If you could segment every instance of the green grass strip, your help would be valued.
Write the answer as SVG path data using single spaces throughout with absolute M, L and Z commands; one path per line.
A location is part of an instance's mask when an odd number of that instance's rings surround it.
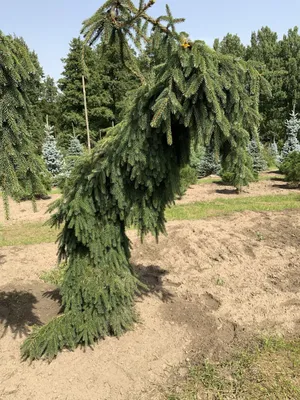
M 47 243 L 51 243 L 55 242 L 58 234 L 57 230 L 44 225 L 44 224 L 40 222 L 28 223 L 21 223 L 5 226 L 0 225 L 0 247 L 9 246 L 17 246 L 34 244 Z
M 176 205 L 166 210 L 166 217 L 168 221 L 181 220 L 197 220 L 211 217 L 224 216 L 237 212 L 248 211 L 254 211 L 258 212 L 267 211 L 278 211 L 300 209 L 300 194 L 290 194 L 288 195 L 276 195 L 264 196 L 217 199 L 212 201 L 198 202 L 181 205 Z M 58 231 L 40 222 L 29 223 L 29 222 L 4 226 L 0 226 L 0 247 L 26 245 L 44 243 L 54 243 L 57 237 Z
M 172 392 L 175 393 L 166 396 L 166 400 L 193 400 L 203 398 L 221 400 L 241 399 L 258 400 L 293 400 L 300 399 L 300 364 L 299 360 L 300 352 L 300 339 L 286 340 L 282 338 L 269 338 L 261 339 L 258 343 L 249 344 L 250 347 L 235 353 L 230 359 L 217 363 L 207 361 L 198 363 L 195 361 L 193 366 L 190 367 L 186 379 L 174 385 Z
M 196 220 L 210 217 L 223 216 L 236 212 L 249 211 L 254 211 L 258 212 L 267 211 L 281 211 L 291 209 L 300 209 L 300 194 L 291 194 L 287 195 L 274 195 L 236 198 L 217 199 L 212 201 L 198 202 L 187 204 L 174 206 L 166 211 L 166 217 L 168 221 L 179 220 Z

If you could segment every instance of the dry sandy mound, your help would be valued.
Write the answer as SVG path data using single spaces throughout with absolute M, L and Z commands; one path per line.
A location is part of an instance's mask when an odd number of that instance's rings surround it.
M 53 244 L 0 249 L 0 367 L 0 399 L 37 400 L 67 399 L 74 400 L 111 400 L 158 399 L 157 387 L 164 386 L 172 368 L 193 355 L 194 350 L 206 357 L 217 357 L 229 348 L 234 342 L 248 335 L 264 332 L 292 333 L 299 332 L 300 310 L 299 290 L 300 286 L 300 213 L 294 212 L 260 213 L 249 212 L 233 215 L 229 218 L 218 218 L 204 221 L 174 222 L 168 224 L 169 236 L 161 238 L 158 245 L 152 237 L 147 238 L 144 244 L 140 244 L 133 231 L 129 233 L 134 246 L 132 261 L 141 277 L 150 287 L 150 295 L 137 299 L 137 307 L 141 316 L 141 322 L 133 332 L 129 332 L 119 339 L 109 338 L 85 352 L 79 349 L 72 353 L 64 351 L 50 366 L 46 362 L 20 363 L 19 346 L 32 325 L 46 322 L 59 311 L 59 299 L 54 289 L 42 283 L 38 278 L 42 271 L 51 268 L 55 263 L 56 248 Z

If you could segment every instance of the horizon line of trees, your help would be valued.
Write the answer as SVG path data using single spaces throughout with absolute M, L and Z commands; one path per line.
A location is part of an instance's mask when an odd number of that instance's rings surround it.
M 30 119 L 28 127 L 36 149 L 35 154 L 41 157 L 44 143 L 47 138 L 44 127 L 46 121 L 52 128 L 59 149 L 67 157 L 71 137 L 76 137 L 86 148 L 86 127 L 82 86 L 82 75 L 86 76 L 87 103 L 92 144 L 95 145 L 105 134 L 107 129 L 121 121 L 126 109 L 130 95 L 139 85 L 138 78 L 124 66 L 117 47 L 103 48 L 103 44 L 85 48 L 85 67 L 82 62 L 83 41 L 80 37 L 71 39 L 68 55 L 63 59 L 64 69 L 57 83 L 50 75 L 45 76 L 36 53 L 30 50 L 23 39 L 1 34 L 3 38 L 9 38 L 9 42 L 22 43 L 27 49 L 29 58 L 35 70 L 30 77 L 30 83 L 27 87 L 26 101 L 30 109 Z M 213 45 L 215 51 L 225 55 L 230 55 L 246 61 L 251 61 L 260 72 L 268 81 L 271 87 L 271 96 L 263 92 L 260 97 L 259 108 L 261 118 L 260 139 L 263 144 L 278 144 L 279 152 L 284 146 L 286 135 L 286 123 L 293 109 L 295 113 L 300 112 L 300 36 L 298 27 L 289 30 L 281 39 L 268 27 L 264 27 L 252 33 L 249 45 L 244 45 L 238 35 L 229 33 L 221 40 L 216 38 Z M 157 59 L 158 55 L 151 53 L 147 46 L 139 56 L 135 56 L 137 62 L 145 74 L 150 74 L 152 67 L 162 61 Z
M 291 28 L 280 40 L 277 33 L 266 26 L 257 31 L 252 33 L 250 43 L 245 46 L 238 35 L 229 33 L 222 39 L 215 39 L 213 46 L 214 50 L 221 53 L 235 56 L 254 63 L 256 67 L 271 85 L 271 96 L 262 93 L 260 98 L 259 109 L 262 119 L 260 130 L 260 138 L 263 143 L 276 141 L 282 148 L 285 138 L 285 123 L 293 109 L 296 113 L 300 113 L 300 36 L 298 27 Z M 113 48 L 105 53 L 99 44 L 96 48 L 88 47 L 85 52 L 86 62 L 89 73 L 87 80 L 87 98 L 92 137 L 92 141 L 97 142 L 105 133 L 105 129 L 121 121 L 127 94 L 138 85 L 136 78 L 123 65 L 117 50 Z M 56 85 L 52 77 L 47 76 L 41 86 L 41 105 L 43 117 L 47 114 L 51 125 L 55 127 L 59 145 L 67 147 L 66 138 L 75 131 L 83 143 L 85 143 L 85 125 L 81 77 L 83 73 L 81 54 L 83 43 L 80 38 L 74 38 L 70 43 L 69 54 L 63 59 L 64 67 L 62 74 Z M 153 57 L 146 48 L 143 56 L 136 59 L 144 69 L 151 69 L 151 61 Z

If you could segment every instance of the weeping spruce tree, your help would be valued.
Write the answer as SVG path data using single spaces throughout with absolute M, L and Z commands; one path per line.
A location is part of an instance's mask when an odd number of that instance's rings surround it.
M 236 186 L 241 188 L 250 172 L 247 151 L 249 136 L 255 134 L 259 122 L 258 105 L 260 87 L 264 82 L 257 71 L 250 64 L 216 52 L 200 41 L 191 42 L 185 34 L 177 34 L 174 24 L 181 21 L 173 18 L 168 7 L 166 16 L 154 19 L 146 13 L 155 1 L 151 0 L 146 4 L 142 0 L 137 8 L 130 0 L 108 0 L 92 17 L 84 22 L 83 31 L 86 41 L 91 45 L 100 40 L 106 46 L 118 45 L 123 62 L 141 81 L 123 121 L 110 129 L 109 133 L 94 148 L 91 155 L 84 158 L 75 167 L 71 175 L 72 184 L 68 185 L 61 199 L 52 206 L 57 211 L 52 217 L 52 226 L 63 226 L 59 239 L 59 260 L 66 259 L 67 267 L 61 288 L 63 312 L 46 325 L 35 330 L 22 346 L 23 358 L 35 359 L 44 356 L 52 358 L 63 348 L 73 349 L 80 344 L 87 346 L 108 335 L 120 335 L 133 326 L 136 319 L 134 304 L 135 295 L 142 286 L 130 265 L 130 242 L 126 234 L 126 226 L 136 226 L 141 238 L 150 233 L 158 237 L 160 233 L 165 233 L 165 208 L 173 203 L 179 191 L 180 169 L 189 162 L 191 140 L 200 140 L 206 143 L 214 143 L 215 151 L 234 166 Z M 134 40 L 138 49 L 142 38 L 166 61 L 156 66 L 146 79 L 139 70 L 128 41 Z M 147 35 L 147 27 L 150 23 L 152 27 L 151 43 Z
M 17 200 L 19 200 L 24 197 L 30 197 L 34 200 L 36 195 L 46 194 L 44 183 L 47 172 L 42 160 L 37 153 L 37 145 L 34 139 L 34 135 L 30 132 L 29 127 L 33 125 L 34 117 L 32 104 L 30 98 L 32 91 L 32 82 L 36 82 L 39 72 L 32 61 L 32 57 L 24 41 L 20 38 L 4 35 L 0 30 L 0 189 L 3 193 L 6 215 L 7 219 L 9 217 L 8 202 L 8 195 Z

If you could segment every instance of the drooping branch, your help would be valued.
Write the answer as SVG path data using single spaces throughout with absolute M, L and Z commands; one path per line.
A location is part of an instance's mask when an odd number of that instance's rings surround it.
M 251 133 L 255 130 L 259 122 L 257 102 L 261 78 L 258 72 L 247 63 L 219 54 L 200 41 L 179 44 L 175 33 L 173 37 L 174 21 L 169 12 L 165 19 L 172 28 L 170 41 L 162 30 L 157 29 L 155 33 L 159 52 L 158 61 L 153 71 L 153 81 L 151 85 L 142 85 L 135 93 L 122 122 L 111 128 L 103 140 L 96 145 L 91 154 L 85 158 L 75 167 L 62 197 L 55 206 L 57 210 L 52 216 L 52 225 L 63 227 L 59 239 L 59 255 L 66 259 L 67 267 L 61 287 L 63 314 L 35 332 L 25 342 L 22 348 L 23 358 L 53 357 L 64 348 L 73 348 L 80 344 L 88 346 L 107 335 L 119 335 L 131 328 L 136 319 L 134 308 L 135 295 L 141 286 L 130 264 L 130 243 L 126 233 L 126 227 L 136 227 L 141 238 L 150 233 L 157 237 L 166 231 L 165 222 L 165 209 L 172 204 L 180 190 L 180 169 L 190 161 L 191 140 L 211 142 L 234 171 L 238 189 L 245 182 L 252 169 L 248 164 L 247 147 Z M 110 12 L 112 4 L 119 5 L 118 21 L 129 21 L 135 13 L 131 0 L 117 2 L 109 0 L 85 25 L 85 33 L 92 42 L 99 38 L 108 44 L 118 32 L 121 45 L 125 43 L 124 58 L 129 46 L 125 28 L 118 28 L 112 25 Z M 132 30 L 137 23 L 138 19 L 133 21 Z

